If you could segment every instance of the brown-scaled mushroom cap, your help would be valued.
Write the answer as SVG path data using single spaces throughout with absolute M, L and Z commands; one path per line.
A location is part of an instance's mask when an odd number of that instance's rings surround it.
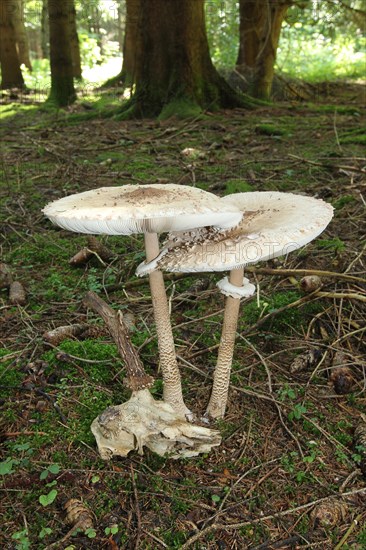
M 329 223 L 333 214 L 333 207 L 321 200 L 310 197 L 278 192 L 250 192 L 229 195 L 220 200 L 225 204 L 234 204 L 243 211 L 243 219 L 236 227 L 221 233 L 209 228 L 198 229 L 187 233 L 171 233 L 168 242 L 156 259 L 147 264 L 141 264 L 137 271 L 137 275 L 143 275 L 157 268 L 174 272 L 221 271 L 233 269 L 286 254 L 303 246 L 319 235 Z
M 123 235 L 138 233 L 159 233 L 171 231 L 183 231 L 188 229 L 206 226 L 212 226 L 226 228 L 236 225 L 241 219 L 242 213 L 238 207 L 230 203 L 223 204 L 219 198 L 212 194 L 197 188 L 172 184 L 149 184 L 145 185 L 126 185 L 119 187 L 105 187 L 68 196 L 48 204 L 43 210 L 44 214 L 55 224 L 67 230 L 83 233 Z

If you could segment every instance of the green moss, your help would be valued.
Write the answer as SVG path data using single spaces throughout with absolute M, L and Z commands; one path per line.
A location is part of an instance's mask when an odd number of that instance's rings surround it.
M 257 134 L 271 136 L 282 136 L 287 134 L 289 132 L 285 129 L 279 127 L 272 124 L 260 124 L 255 127 L 255 131 Z
M 351 195 L 345 195 L 343 196 L 332 203 L 335 209 L 337 210 L 341 210 L 344 206 L 348 204 L 352 204 L 357 202 L 355 198 Z
M 233 179 L 225 182 L 226 188 L 224 192 L 224 195 L 230 195 L 228 194 L 247 192 L 253 191 L 253 189 L 252 185 L 251 185 L 246 182 L 239 179 Z
M 344 133 L 344 134 L 340 136 L 339 140 L 341 144 L 353 143 L 360 144 L 366 144 L 366 127 L 364 126 L 362 127 L 358 127 L 354 129 Z
M 346 244 L 339 238 L 337 237 L 333 239 L 319 239 L 315 242 L 315 246 L 320 249 L 324 249 L 336 252 L 343 252 L 346 248 Z
M 22 379 L 22 374 L 17 367 L 14 367 L 14 357 L 12 356 L 12 352 L 4 348 L 0 348 L 0 397 L 4 398 L 8 398 L 9 394 L 13 388 L 17 388 L 20 384 Z M 3 412 L 4 418 L 10 421 L 14 420 L 14 412 L 11 406 L 8 406 Z M 6 357 L 10 354 L 10 358 L 7 361 Z
M 334 113 L 336 112 L 340 114 L 351 115 L 360 115 L 360 110 L 353 106 L 340 105 L 322 104 L 318 104 L 308 103 L 306 104 L 313 112 L 326 113 Z
M 175 117 L 182 120 L 190 118 L 205 118 L 202 112 L 202 108 L 196 103 L 185 98 L 181 98 L 172 101 L 165 105 L 162 110 L 158 118 L 160 120 L 165 120 L 170 118 Z
M 317 313 L 322 310 L 322 306 L 320 302 L 305 303 L 300 307 L 296 307 L 287 309 L 281 313 L 275 314 L 277 310 L 283 307 L 287 306 L 301 298 L 301 294 L 295 291 L 288 291 L 284 292 L 278 292 L 274 294 L 266 299 L 261 299 L 259 308 L 256 301 L 252 301 L 243 308 L 242 315 L 242 320 L 246 326 L 254 325 L 262 317 L 273 312 L 273 317 L 267 320 L 261 327 L 261 329 L 271 329 L 272 332 L 281 334 L 295 330 L 299 330 L 302 326 L 306 326 L 309 317 Z

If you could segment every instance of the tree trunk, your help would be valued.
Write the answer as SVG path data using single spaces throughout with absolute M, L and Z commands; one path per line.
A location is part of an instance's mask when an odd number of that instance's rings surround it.
M 50 50 L 51 72 L 51 90 L 49 99 L 54 102 L 60 107 L 68 105 L 74 102 L 76 97 L 73 80 L 73 67 L 70 42 L 70 32 L 69 9 L 66 1 L 58 3 L 53 0 L 48 0 L 48 5 L 50 32 Z
M 76 17 L 75 0 L 68 0 L 69 14 L 70 36 L 70 43 L 74 78 L 81 79 L 82 77 L 81 60 L 79 42 L 77 30 Z
M 291 0 L 240 0 L 240 43 L 237 62 L 237 70 L 244 74 L 248 69 L 252 69 L 253 76 L 252 89 L 252 94 L 256 97 L 264 99 L 269 99 L 271 93 L 272 83 L 274 75 L 274 67 L 281 29 L 282 23 L 289 6 L 291 5 Z
M 15 29 L 12 20 L 12 14 L 16 12 L 17 8 L 17 0 L 0 0 L 0 61 L 2 78 L 1 87 L 3 89 L 15 87 L 20 88 L 24 86 L 24 81 L 21 70 L 16 44 L 16 38 Z
M 123 62 L 120 81 L 127 87 L 131 87 L 135 82 L 136 71 L 135 70 L 135 61 L 141 57 L 142 53 L 142 30 L 141 26 L 142 12 L 141 0 L 127 0 L 126 7 L 126 24 L 123 48 Z
M 49 43 L 49 35 L 48 12 L 48 0 L 43 0 L 42 6 L 41 19 L 41 43 L 42 55 L 44 59 L 48 59 L 50 54 Z
M 142 35 L 141 20 L 142 22 L 141 0 L 126 0 L 126 16 L 125 31 L 123 41 L 123 52 L 122 69 L 118 75 L 108 80 L 104 85 L 106 87 L 118 85 L 120 84 L 125 87 L 132 87 L 135 82 L 136 71 L 135 70 L 135 60 L 141 56 L 142 52 Z
M 127 28 L 130 20 L 130 29 L 126 28 L 126 66 L 129 58 L 127 76 L 133 75 L 136 86 L 130 109 L 125 114 L 137 116 L 157 116 L 164 108 L 164 114 L 189 114 L 193 115 L 192 105 L 197 115 L 197 109 L 213 109 L 221 107 L 247 106 L 245 100 L 238 94 L 219 76 L 211 61 L 205 27 L 204 10 L 204 0 L 131 0 L 127 0 Z M 139 3 L 141 7 L 139 16 L 131 21 L 132 10 L 136 10 Z M 132 32 L 132 25 L 137 25 L 137 30 Z M 179 107 L 187 113 L 178 113 Z M 131 33 L 129 38 L 127 35 L 129 29 Z
M 32 68 L 30 59 L 29 48 L 29 44 L 25 26 L 24 23 L 24 4 L 23 0 L 16 0 L 15 4 L 17 5 L 17 9 L 11 14 L 11 20 L 14 27 L 16 38 L 16 45 L 20 64 L 24 64 L 31 72 Z
M 118 0 L 117 5 L 117 21 L 118 29 L 117 27 L 118 34 L 119 50 L 123 55 L 124 39 L 124 34 L 123 30 L 125 27 L 125 12 L 124 3 L 122 3 L 122 0 Z

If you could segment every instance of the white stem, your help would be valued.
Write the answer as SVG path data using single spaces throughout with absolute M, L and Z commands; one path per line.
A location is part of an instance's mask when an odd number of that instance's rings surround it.
M 168 304 L 162 272 L 157 270 L 149 274 L 149 278 L 158 342 L 160 363 L 164 385 L 163 397 L 165 401 L 171 405 L 176 412 L 180 413 L 184 417 L 191 414 L 190 410 L 186 406 L 183 399 L 180 372 L 177 364 L 175 348 L 170 319 Z M 159 253 L 159 243 L 157 233 L 146 233 L 145 238 L 146 260 L 148 262 L 154 259 Z
M 219 348 L 216 368 L 214 374 L 213 387 L 209 403 L 206 410 L 206 415 L 215 418 L 220 418 L 224 417 L 227 403 L 232 362 L 234 350 L 240 303 L 240 298 L 227 297 L 225 307 L 223 326 Z M 244 268 L 233 269 L 230 273 L 229 282 L 234 285 L 239 287 L 243 285 Z

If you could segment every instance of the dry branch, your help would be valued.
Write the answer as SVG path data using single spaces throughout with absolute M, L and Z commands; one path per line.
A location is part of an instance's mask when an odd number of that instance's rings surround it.
M 85 305 L 99 314 L 106 324 L 116 344 L 120 354 L 125 364 L 127 374 L 127 378 L 124 384 L 133 391 L 137 391 L 142 389 L 151 387 L 153 383 L 153 378 L 146 374 L 142 363 L 130 339 L 127 328 L 123 320 L 123 316 L 120 311 L 116 312 L 103 300 L 94 293 L 90 291 L 85 296 L 83 301 Z

